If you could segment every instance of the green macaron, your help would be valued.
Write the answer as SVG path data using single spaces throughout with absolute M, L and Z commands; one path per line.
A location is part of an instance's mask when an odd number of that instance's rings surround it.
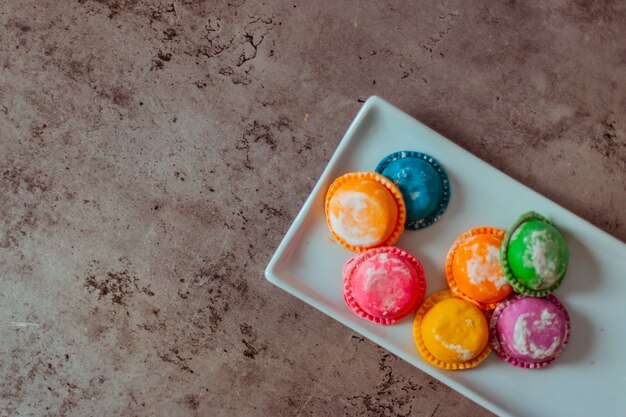
M 519 217 L 507 233 L 502 243 L 500 256 L 503 273 L 516 292 L 529 296 L 542 297 L 552 292 L 561 285 L 567 269 L 569 258 L 569 251 L 566 240 L 556 227 L 547 219 L 543 216 L 534 212 L 528 212 Z

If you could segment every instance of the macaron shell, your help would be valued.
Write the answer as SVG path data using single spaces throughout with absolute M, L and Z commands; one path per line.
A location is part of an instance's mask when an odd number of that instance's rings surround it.
M 500 255 L 501 267 L 506 278 L 517 293 L 530 296 L 541 297 L 548 295 L 560 286 L 565 276 L 569 258 L 569 252 L 565 239 L 555 226 L 546 217 L 534 212 L 529 212 L 520 216 L 507 233 L 501 246 Z
M 381 174 L 392 180 L 400 189 L 405 199 L 405 203 L 407 206 L 407 217 L 408 221 L 415 221 L 426 218 L 436 211 L 443 196 L 443 187 L 441 179 L 438 173 L 432 165 L 422 159 L 412 158 L 402 158 L 396 160 L 383 169 Z
M 535 290 L 542 290 L 550 287 L 564 274 L 569 254 L 565 241 L 560 233 L 551 225 L 541 220 L 529 220 L 520 225 L 511 236 L 507 252 L 508 260 L 512 273 L 526 286 Z
M 407 210 L 406 229 L 415 230 L 429 226 L 439 219 L 447 207 L 450 196 L 450 187 L 448 177 L 445 171 L 435 159 L 428 155 L 419 152 L 409 151 L 398 151 L 383 158 L 376 168 L 376 172 L 381 174 L 393 181 L 399 188 L 403 196 Z
M 525 298 L 510 304 L 501 314 L 497 324 L 500 337 L 507 342 L 503 346 L 507 353 L 513 357 L 522 360 L 542 361 L 554 357 L 561 345 L 565 332 L 565 322 L 559 309 L 552 303 L 540 298 Z
M 549 295 L 544 298 L 538 298 L 519 295 L 515 295 L 510 297 L 498 306 L 494 312 L 490 321 L 490 337 L 493 348 L 497 355 L 506 362 L 517 367 L 532 369 L 542 368 L 554 362 L 562 353 L 568 343 L 571 331 L 569 314 L 563 305 L 556 297 Z
M 325 207 L 327 222 L 333 237 L 343 246 L 355 252 L 361 252 L 374 247 L 391 245 L 396 242 L 403 230 L 403 226 L 406 218 L 406 209 L 400 191 L 392 182 L 381 175 L 374 173 L 364 172 L 346 174 L 336 179 L 331 185 L 327 193 Z
M 418 282 L 417 271 L 405 259 L 394 256 L 390 256 L 386 253 L 382 253 L 377 256 L 372 256 L 362 262 L 358 269 L 356 269 L 352 277 L 352 294 L 355 300 L 365 312 L 377 317 L 389 317 L 394 318 L 406 314 L 407 310 L 414 306 L 419 295 L 417 291 Z
M 356 255 L 345 264 L 343 281 L 344 287 L 344 299 L 349 308 L 358 316 L 377 323 L 386 325 L 393 324 L 410 314 L 420 305 L 423 300 L 426 289 L 426 280 L 421 262 L 409 253 L 394 247 L 381 247 Z
M 425 314 L 421 326 L 422 337 L 427 348 L 434 356 L 443 361 L 460 363 L 468 361 L 477 356 L 486 347 L 488 340 L 488 326 L 484 315 L 474 304 L 459 298 L 448 298 L 437 303 Z
M 442 369 L 455 370 L 472 368 L 477 366 L 489 355 L 491 348 L 488 342 L 488 330 L 484 313 L 471 303 L 456 297 L 448 289 L 433 294 L 426 299 L 415 315 L 413 330 L 415 344 L 421 356 L 429 363 Z M 467 317 L 463 316 L 460 320 L 456 320 L 454 315 L 447 317 L 450 322 L 446 323 L 446 317 L 439 317 L 439 325 L 446 337 L 440 336 L 444 343 L 435 336 L 426 335 L 429 320 L 428 312 L 439 303 L 448 299 L 458 300 L 463 303 L 461 309 L 470 312 Z M 469 335 L 468 328 L 471 322 L 471 326 L 475 326 L 476 334 L 471 336 L 467 346 L 463 337 Z M 433 353 L 429 348 L 438 344 L 443 347 L 443 352 L 450 352 L 452 360 L 445 360 L 451 358 L 445 356 L 436 346 Z M 449 310 L 447 307 L 441 310 L 444 314 Z M 463 361 L 463 357 L 471 357 L 471 359 Z M 452 307 L 459 305 L 456 301 Z M 451 312 L 459 308 L 451 308 Z
M 506 231 L 490 227 L 482 227 L 473 229 L 459 236 L 455 241 L 449 251 L 446 260 L 446 278 L 451 291 L 458 296 L 472 302 L 482 309 L 489 310 L 495 308 L 499 302 L 507 297 L 513 290 L 502 271 L 500 263 L 500 247 Z
M 330 224 L 333 230 L 351 245 L 368 247 L 380 244 L 391 234 L 397 222 L 398 209 L 393 197 L 381 183 L 367 179 L 354 179 L 345 182 L 338 188 L 330 199 L 328 212 Z

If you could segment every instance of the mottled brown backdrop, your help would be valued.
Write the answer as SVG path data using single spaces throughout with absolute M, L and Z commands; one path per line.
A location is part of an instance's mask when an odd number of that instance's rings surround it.
M 318 177 L 354 115 L 368 95 L 379 95 L 490 163 L 620 239 L 626 240 L 626 7 L 624 1 L 432 1 L 86 0 L 0 0 L 0 416 L 339 416 L 483 416 L 488 412 L 334 321 L 265 282 L 263 269 Z

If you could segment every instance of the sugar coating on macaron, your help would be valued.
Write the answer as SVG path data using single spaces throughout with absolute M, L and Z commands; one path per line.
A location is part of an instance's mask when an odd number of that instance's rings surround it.
M 543 296 L 555 290 L 561 283 L 567 269 L 569 258 L 569 252 L 567 244 L 562 234 L 544 217 L 536 213 L 531 212 L 522 215 L 509 231 L 502 246 L 501 258 L 503 270 L 507 278 L 516 291 L 526 295 Z
M 336 179 L 329 189 L 326 198 L 326 214 L 329 227 L 335 238 L 343 245 L 352 251 L 360 251 L 377 246 L 394 244 L 402 230 L 406 212 L 400 192 L 394 184 L 379 174 L 373 173 L 354 173 L 345 175 Z
M 460 363 L 468 361 L 476 357 L 487 345 L 488 337 L 488 327 L 484 314 L 468 301 L 457 298 L 449 298 L 439 302 L 425 314 L 421 327 L 422 336 L 427 348 L 434 356 L 443 361 Z
M 413 312 L 423 300 L 426 288 L 426 282 L 421 262 L 407 252 L 395 247 L 380 247 L 356 255 L 347 262 L 344 268 L 344 298 L 349 308 L 356 314 L 363 318 L 382 324 L 392 324 Z
M 446 172 L 435 159 L 423 153 L 411 151 L 399 151 L 386 156 L 376 167 L 376 171 L 393 181 L 399 188 L 404 198 L 407 214 L 405 228 L 414 230 L 426 227 L 435 222 L 444 212 L 449 201 L 450 193 L 449 181 Z
M 567 343 L 570 331 L 569 315 L 561 303 L 553 296 L 542 298 L 523 296 L 517 296 L 499 306 L 494 313 L 491 324 L 492 337 L 494 341 L 494 348 L 499 356 L 512 365 L 529 368 L 539 368 L 547 365 L 553 361 L 561 354 Z
M 489 339 L 489 327 L 484 313 L 474 304 L 466 300 L 454 296 L 451 292 L 446 290 L 434 294 L 427 299 L 416 314 L 414 325 L 414 336 L 416 345 L 421 355 L 427 362 L 444 369 L 465 369 L 474 367 L 483 361 L 490 352 Z
M 513 290 L 502 271 L 500 263 L 500 247 L 506 232 L 497 228 L 483 227 L 473 229 L 459 236 L 453 244 L 446 259 L 446 274 L 449 285 L 453 293 L 473 302 L 483 309 L 494 309 L 497 303 L 507 297 Z

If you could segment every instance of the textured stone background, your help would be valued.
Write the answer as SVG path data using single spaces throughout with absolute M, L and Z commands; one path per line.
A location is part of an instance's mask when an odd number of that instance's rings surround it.
M 149 416 L 350 415 L 385 416 L 483 416 L 486 411 L 320 313 L 265 282 L 262 271 L 364 99 L 377 93 L 485 160 L 620 239 L 626 241 L 626 7 L 623 1 L 316 1 L 0 0 L 0 416 L 72 416 L 95 415 Z

